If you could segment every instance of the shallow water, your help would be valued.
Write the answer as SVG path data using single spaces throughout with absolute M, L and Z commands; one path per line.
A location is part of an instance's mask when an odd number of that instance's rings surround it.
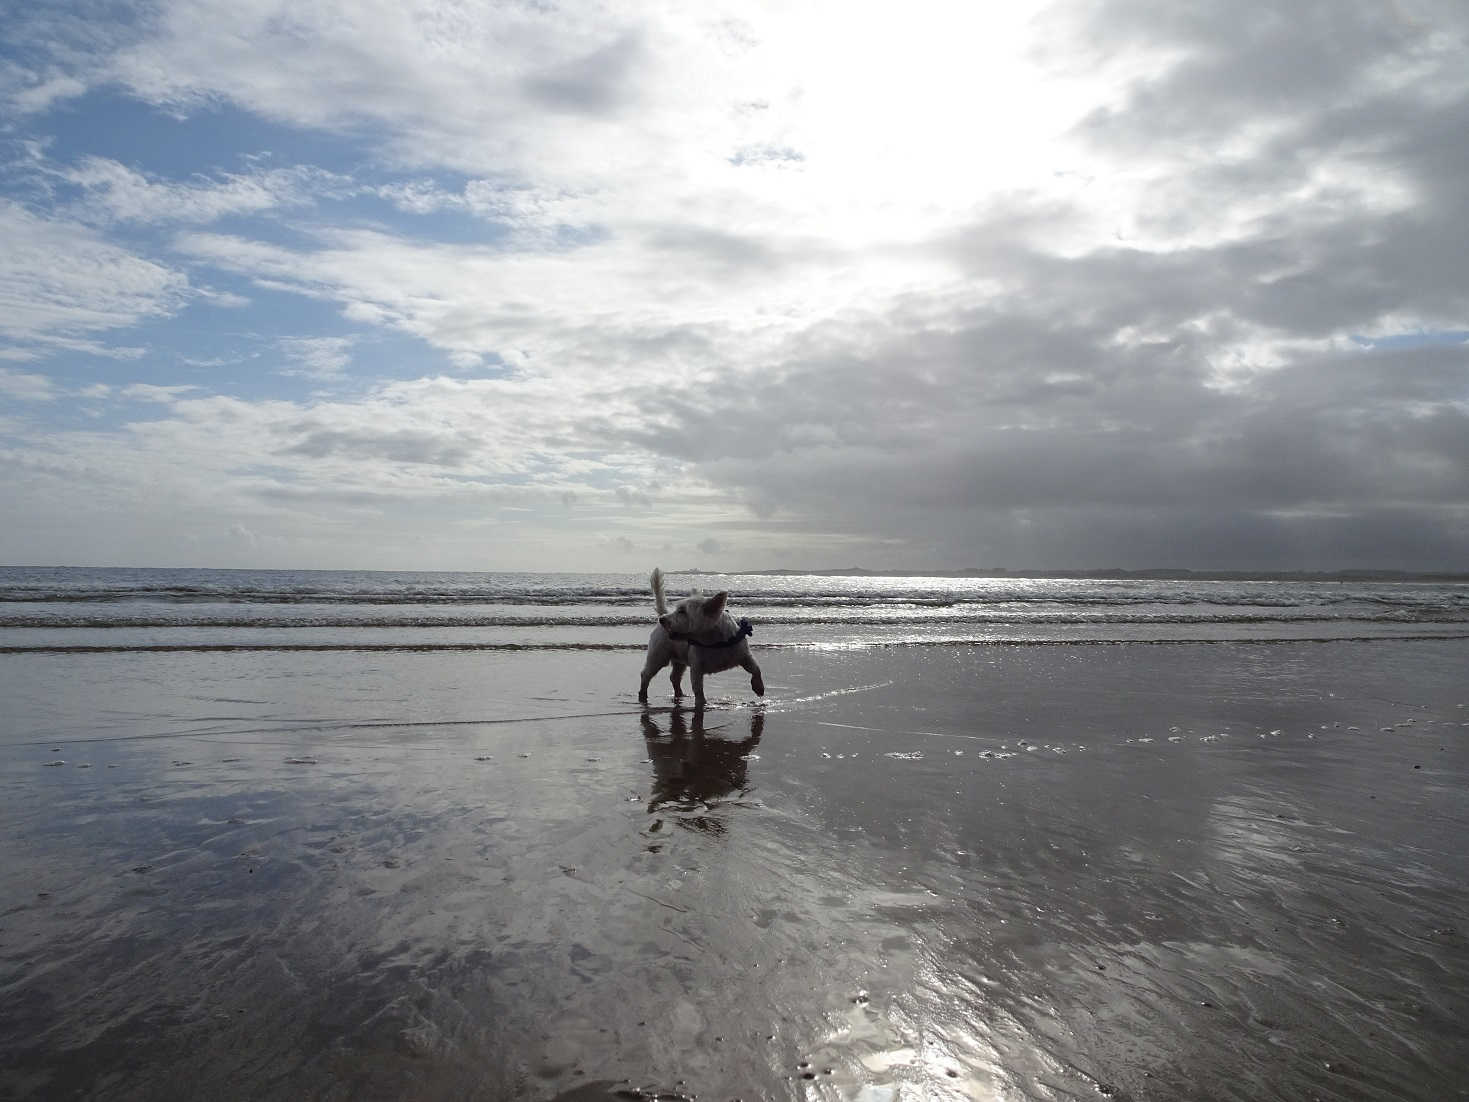
M 770 652 L 767 701 L 757 706 L 737 672 L 714 678 L 709 711 L 635 706 L 637 656 L 623 653 L 36 653 L 0 658 L 0 698 L 7 702 L 0 761 L 0 1095 L 45 1097 L 598 1098 L 646 1095 L 794 1098 L 1439 1099 L 1464 1096 L 1469 1008 L 1469 784 L 1469 643 L 1385 641 L 1366 643 L 869 649 Z

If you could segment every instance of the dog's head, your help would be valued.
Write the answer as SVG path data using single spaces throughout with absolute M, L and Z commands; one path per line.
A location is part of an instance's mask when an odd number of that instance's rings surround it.
M 658 618 L 659 624 L 672 635 L 700 635 L 718 627 L 728 599 L 728 592 L 721 592 L 709 597 L 694 594 L 680 602 L 668 613 Z

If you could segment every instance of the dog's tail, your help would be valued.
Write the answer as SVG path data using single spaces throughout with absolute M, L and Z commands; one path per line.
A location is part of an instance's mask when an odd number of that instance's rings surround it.
M 667 615 L 667 607 L 661 570 L 655 567 L 650 578 L 650 584 L 657 612 L 659 616 Z

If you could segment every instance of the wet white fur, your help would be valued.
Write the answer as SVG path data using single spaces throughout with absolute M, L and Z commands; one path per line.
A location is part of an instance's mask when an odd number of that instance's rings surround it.
M 760 669 L 750 652 L 747 636 L 732 646 L 712 649 L 695 645 L 699 641 L 717 643 L 736 635 L 738 628 L 735 618 L 725 610 L 729 593 L 721 592 L 707 598 L 696 591 L 669 612 L 660 569 L 655 568 L 649 578 L 659 623 L 650 636 L 639 692 L 639 701 L 646 703 L 649 682 L 663 667 L 672 663 L 670 678 L 676 699 L 682 697 L 682 676 L 685 668 L 689 669 L 696 709 L 705 706 L 703 680 L 705 676 L 739 666 L 751 674 L 751 687 L 757 695 L 764 696 L 764 684 Z M 696 643 L 672 638 L 669 633 L 688 636 Z

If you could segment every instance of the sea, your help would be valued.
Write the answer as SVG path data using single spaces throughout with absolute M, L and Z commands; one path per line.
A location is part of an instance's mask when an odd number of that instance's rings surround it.
M 646 575 L 545 573 L 0 567 L 0 653 L 257 650 L 640 650 L 655 615 Z M 694 590 L 731 592 L 730 610 L 752 621 L 760 647 L 842 649 L 928 645 L 1274 642 L 1469 638 L 1469 582 L 1445 582 L 978 577 L 668 574 L 665 581 L 671 599 Z

